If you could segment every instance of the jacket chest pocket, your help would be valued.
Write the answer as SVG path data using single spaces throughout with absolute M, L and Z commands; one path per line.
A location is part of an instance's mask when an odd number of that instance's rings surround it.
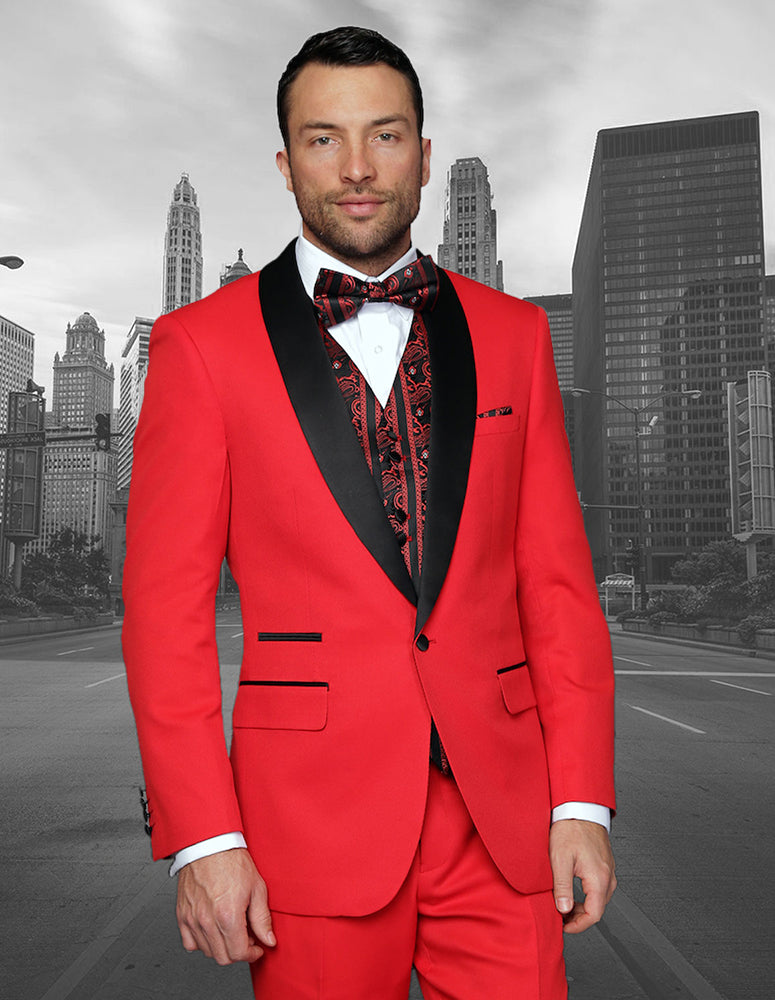
M 515 715 L 536 705 L 536 700 L 526 662 L 525 661 L 510 667 L 503 668 L 497 673 L 505 706 L 509 713 Z
M 325 682 L 313 681 L 295 681 L 262 680 L 240 682 L 232 719 L 233 728 L 256 728 L 318 731 L 325 728 L 327 721 L 329 685 Z

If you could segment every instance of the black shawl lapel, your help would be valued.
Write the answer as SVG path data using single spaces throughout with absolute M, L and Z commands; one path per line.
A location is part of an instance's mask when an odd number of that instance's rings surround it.
M 430 455 L 422 564 L 416 625 L 417 634 L 423 628 L 438 597 L 446 575 L 454 546 L 466 492 L 476 416 L 476 378 L 473 349 L 466 317 L 454 287 L 444 271 L 439 270 L 440 288 L 439 297 L 433 311 L 424 314 L 428 331 L 432 389 Z
M 387 518 L 334 374 L 308 297 L 305 292 L 296 265 L 293 240 L 280 256 L 262 269 L 259 278 L 259 300 L 266 328 L 294 410 L 318 466 L 335 500 L 360 539 L 401 593 L 414 604 L 417 597 L 394 533 Z

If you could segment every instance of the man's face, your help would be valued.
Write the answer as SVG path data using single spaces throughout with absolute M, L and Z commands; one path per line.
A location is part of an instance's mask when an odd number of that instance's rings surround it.
M 418 138 L 417 123 L 409 83 L 401 73 L 384 64 L 359 67 L 333 67 L 311 62 L 303 68 L 290 87 L 288 117 L 289 148 L 277 153 L 277 163 L 302 215 L 304 236 L 314 244 L 363 273 L 380 274 L 410 247 L 409 227 L 419 211 L 420 190 L 429 180 L 430 140 Z

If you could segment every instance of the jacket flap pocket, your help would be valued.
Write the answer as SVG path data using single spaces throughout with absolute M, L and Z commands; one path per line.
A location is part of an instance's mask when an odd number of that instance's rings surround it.
M 511 667 L 507 667 L 498 671 L 498 678 L 506 708 L 512 714 L 517 714 L 536 705 L 536 700 L 526 663 L 524 661 Z
M 233 728 L 256 728 L 306 730 L 314 731 L 321 730 L 326 726 L 327 718 L 328 684 L 323 682 L 281 681 L 244 681 L 240 684 L 232 718 Z

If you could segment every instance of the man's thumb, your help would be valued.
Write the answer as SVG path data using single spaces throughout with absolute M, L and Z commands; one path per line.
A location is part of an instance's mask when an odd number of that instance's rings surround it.
M 564 877 L 559 877 L 555 880 L 554 891 L 555 904 L 558 911 L 563 914 L 570 913 L 574 906 L 572 880 Z
M 272 927 L 271 915 L 267 903 L 266 892 L 253 892 L 247 914 L 250 927 L 259 942 L 269 947 L 274 947 L 277 943 Z

